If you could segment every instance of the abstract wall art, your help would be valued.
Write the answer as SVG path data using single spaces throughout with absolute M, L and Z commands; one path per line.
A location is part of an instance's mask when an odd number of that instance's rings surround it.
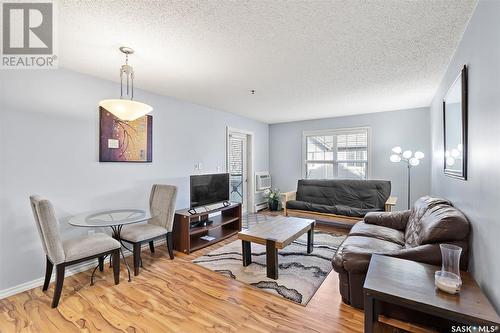
M 152 162 L 152 134 L 153 118 L 149 115 L 141 117 L 133 121 L 125 121 L 118 118 L 100 106 L 100 141 L 99 162 Z

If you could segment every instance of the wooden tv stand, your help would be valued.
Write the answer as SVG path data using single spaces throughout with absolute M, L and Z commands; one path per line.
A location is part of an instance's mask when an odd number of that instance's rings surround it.
M 242 211 L 240 203 L 231 203 L 228 206 L 197 214 L 193 214 L 189 213 L 189 209 L 181 209 L 176 211 L 174 220 L 173 231 L 173 248 L 177 251 L 189 254 L 192 252 L 218 242 L 222 240 L 235 235 L 241 230 L 242 222 L 241 217 Z M 201 226 L 190 228 L 192 222 L 209 219 L 207 215 L 220 212 L 220 215 L 209 217 L 212 223 L 205 226 Z M 199 238 L 206 235 L 216 238 L 208 242 Z

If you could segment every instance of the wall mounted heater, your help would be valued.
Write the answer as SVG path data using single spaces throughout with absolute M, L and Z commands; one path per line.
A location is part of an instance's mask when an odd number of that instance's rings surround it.
M 269 173 L 270 172 L 256 172 L 256 191 L 263 191 L 271 188 L 271 177 Z
M 255 211 L 263 210 L 268 208 L 267 198 L 265 197 L 264 192 L 266 189 L 270 189 L 272 184 L 270 173 L 266 171 L 264 172 L 255 172 L 256 183 L 255 200 L 254 199 L 255 205 Z

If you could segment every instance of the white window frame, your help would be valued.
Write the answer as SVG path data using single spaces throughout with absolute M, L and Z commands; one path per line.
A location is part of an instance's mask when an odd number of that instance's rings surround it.
M 302 152 L 301 156 L 302 174 L 303 179 L 307 179 L 307 147 L 307 137 L 310 136 L 333 135 L 345 134 L 357 131 L 362 131 L 367 130 L 367 173 L 366 178 L 367 180 L 371 179 L 372 175 L 372 166 L 373 162 L 372 158 L 371 133 L 371 127 L 353 127 L 351 128 L 347 128 L 329 129 L 321 130 L 303 131 L 302 136 Z M 329 162 L 328 160 L 320 163 L 331 164 L 337 163 L 335 161 Z

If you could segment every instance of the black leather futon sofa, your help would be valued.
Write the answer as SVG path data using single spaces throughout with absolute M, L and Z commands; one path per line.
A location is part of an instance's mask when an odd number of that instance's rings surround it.
M 312 218 L 322 222 L 347 222 L 351 224 L 361 221 L 367 213 L 372 212 L 391 211 L 396 202 L 396 198 L 390 197 L 391 189 L 391 185 L 390 181 L 382 180 L 355 180 L 347 179 L 325 180 L 308 180 L 304 179 L 298 181 L 297 192 L 292 192 L 284 193 L 284 201 L 285 215 L 292 216 Z

